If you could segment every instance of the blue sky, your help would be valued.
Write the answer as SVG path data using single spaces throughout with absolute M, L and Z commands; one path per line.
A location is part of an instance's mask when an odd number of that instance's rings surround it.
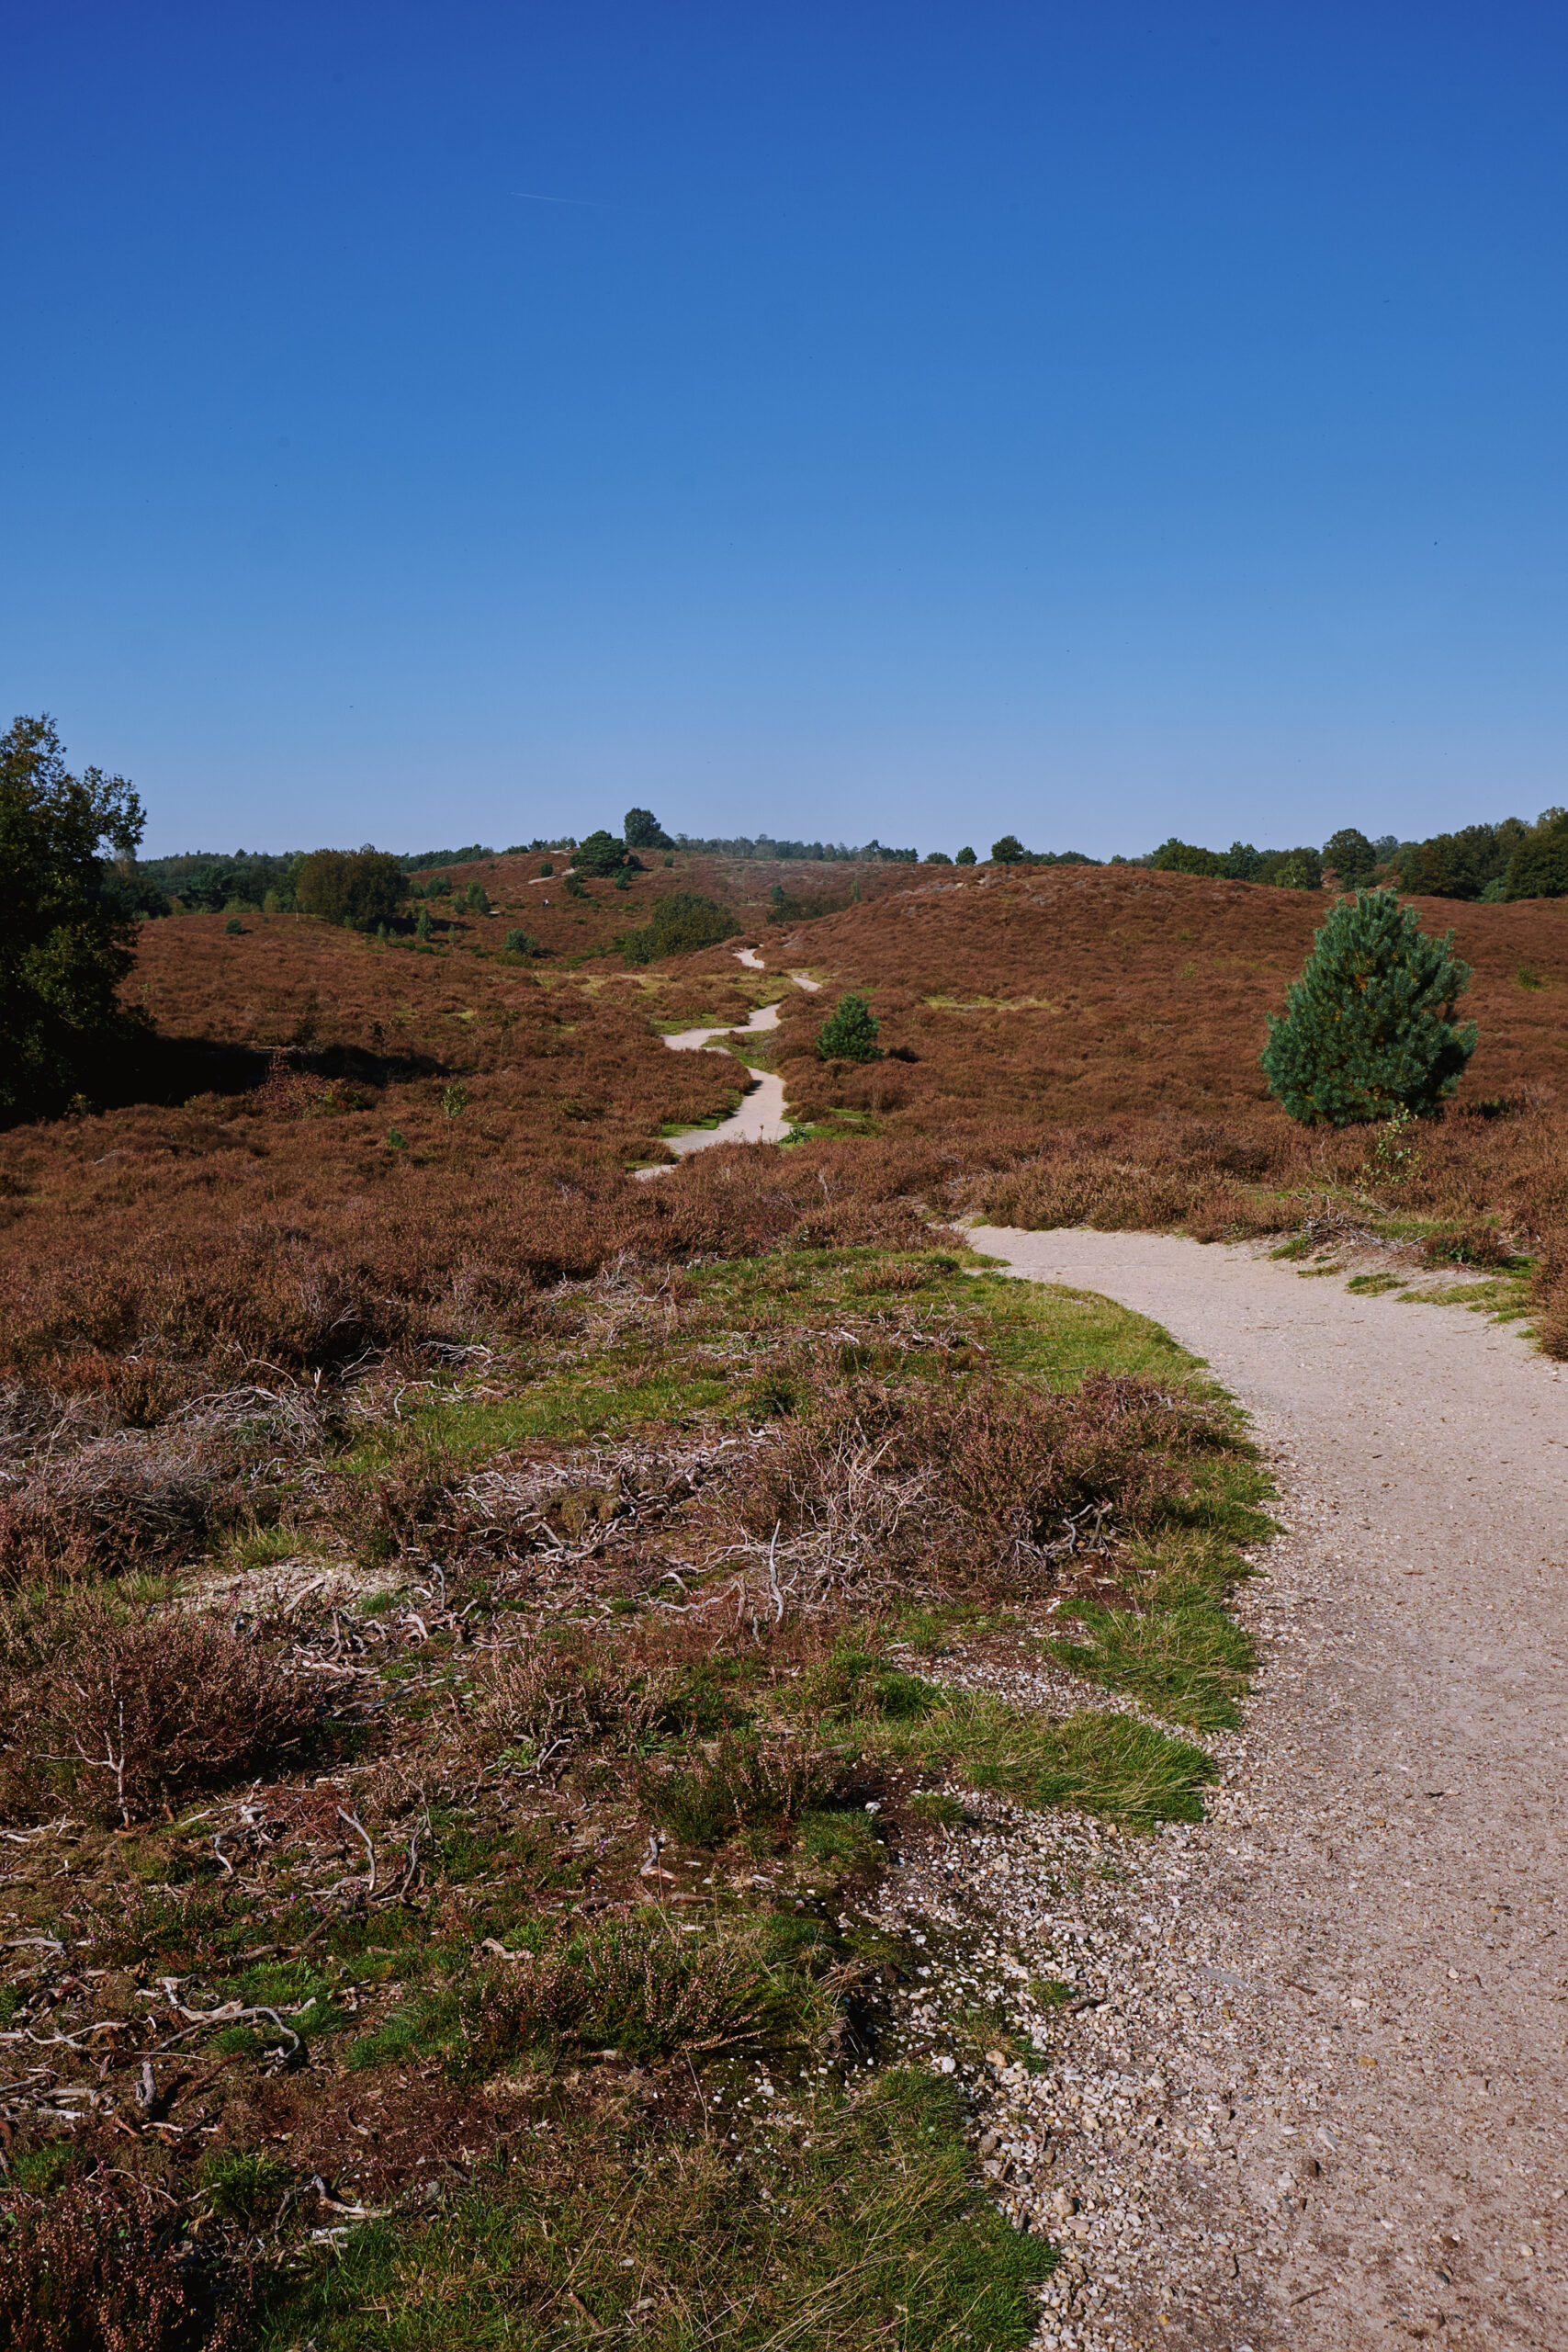
M 526 6 L 58 4 L 10 19 L 3 211 L 12 352 L 0 395 L 0 706 L 54 712 L 73 757 L 128 773 L 149 805 L 148 849 L 514 840 L 587 828 L 650 804 L 669 827 L 985 847 L 1005 829 L 1034 846 L 1137 853 L 1164 837 L 1318 842 L 1342 822 L 1405 834 L 1564 801 L 1566 18 L 1545 6 L 962 2 Z

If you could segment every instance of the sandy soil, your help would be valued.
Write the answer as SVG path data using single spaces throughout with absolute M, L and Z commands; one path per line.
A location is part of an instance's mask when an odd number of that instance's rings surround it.
M 1425 2338 L 1448 2346 L 1568 2347 L 1568 1894 L 1562 1872 L 1568 1736 L 1568 1382 L 1517 1333 L 1460 1309 L 1361 1297 L 1253 1254 L 1164 1237 L 976 1229 L 973 1240 L 1027 1276 L 1099 1290 L 1160 1321 L 1249 1407 L 1280 1477 L 1288 1536 L 1268 1555 L 1258 1623 L 1274 1619 L 1254 1708 L 1211 1824 L 1170 1849 L 1186 1945 L 1225 2018 L 1178 2019 L 1159 2052 L 1176 2111 L 1206 2120 L 1162 2188 L 1153 2229 L 1183 2256 L 1168 2266 L 1169 2290 L 1106 2295 L 1097 2320 L 1063 2311 L 1049 2342 L 1349 2348 Z

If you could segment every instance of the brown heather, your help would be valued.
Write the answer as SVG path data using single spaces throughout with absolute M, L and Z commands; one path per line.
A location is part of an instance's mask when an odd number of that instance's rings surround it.
M 1537 1253 L 1541 1339 L 1568 1346 L 1568 1164 L 1557 1093 L 1568 1032 L 1568 903 L 1484 907 L 1417 900 L 1428 928 L 1450 926 L 1477 978 L 1466 1003 L 1482 1037 L 1455 1110 L 1417 1135 L 1419 1165 L 1393 1191 L 1368 1163 L 1370 1135 L 1301 1130 L 1267 1099 L 1257 1053 L 1328 903 L 1315 895 L 1132 870 L 1069 868 L 931 880 L 931 870 L 881 867 L 862 874 L 865 902 L 798 927 L 754 930 L 771 967 L 808 966 L 829 981 L 819 996 L 791 989 L 773 1051 L 794 1114 L 843 1134 L 784 1153 L 721 1149 L 695 1156 L 654 1186 L 629 1183 L 624 1170 L 660 1152 L 660 1124 L 713 1117 L 735 1100 L 736 1074 L 716 1057 L 668 1053 L 651 1023 L 742 1018 L 763 989 L 723 948 L 632 976 L 611 961 L 530 966 L 475 948 L 504 933 L 504 918 L 467 920 L 451 951 L 424 956 L 294 917 L 252 918 L 237 939 L 216 915 L 146 924 L 129 997 L 147 1005 L 164 1045 L 159 1081 L 206 1087 L 178 1103 L 139 1102 L 0 1136 L 0 1377 L 99 1401 L 111 1419 L 154 1420 L 210 1385 L 331 1374 L 370 1352 L 512 1328 L 534 1291 L 629 1251 L 653 1261 L 742 1254 L 781 1243 L 910 1242 L 925 1212 L 963 1204 L 1027 1224 L 1176 1225 L 1211 1239 L 1300 1226 L 1329 1185 L 1362 1185 L 1387 1207 L 1441 1221 L 1461 1257 L 1507 1243 Z M 680 862 L 622 893 L 594 883 L 588 910 L 525 881 L 537 858 L 473 869 L 541 937 L 538 900 L 587 956 L 664 888 L 702 886 L 756 914 L 770 884 L 842 888 L 842 874 Z M 838 992 L 852 985 L 871 994 L 888 1058 L 859 1068 L 822 1063 L 814 1039 Z

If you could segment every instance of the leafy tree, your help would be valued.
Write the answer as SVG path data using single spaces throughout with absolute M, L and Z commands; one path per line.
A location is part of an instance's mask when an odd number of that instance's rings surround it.
M 1239 840 L 1233 842 L 1222 861 L 1223 872 L 1226 878 L 1248 881 L 1256 879 L 1263 864 L 1263 855 L 1250 843 L 1243 843 Z
M 581 875 L 573 869 L 568 871 L 564 877 L 563 888 L 569 897 L 582 899 L 588 896 L 585 885 Z
M 627 848 L 635 850 L 671 850 L 674 846 L 672 840 L 666 834 L 650 810 L 633 808 L 626 812 L 624 821 L 624 840 Z
M 521 928 L 509 929 L 505 936 L 505 951 L 509 954 L 536 956 L 543 952 L 539 943 L 535 937 Z
M 1341 890 L 1351 891 L 1366 888 L 1371 884 L 1378 861 L 1372 842 L 1358 829 L 1351 827 L 1338 830 L 1323 847 L 1323 863 L 1335 872 Z
M 105 844 L 129 865 L 144 828 L 139 797 L 126 780 L 88 767 L 79 778 L 69 774 L 56 729 L 48 716 L 22 717 L 0 739 L 0 898 L 6 913 L 0 933 L 0 1118 L 10 1120 L 56 1112 L 98 1082 L 115 1048 L 122 1046 L 136 1025 L 119 1008 L 118 989 L 134 962 L 135 919 L 109 889 Z
M 946 866 L 951 866 L 953 861 L 947 854 L 940 851 L 933 851 L 927 854 L 923 861 L 925 864 Z
M 299 909 L 330 922 L 368 932 L 397 918 L 407 893 L 407 877 L 398 860 L 389 854 L 367 848 L 355 853 L 321 849 L 301 859 L 295 876 L 295 891 Z
M 865 1062 L 881 1057 L 881 1048 L 876 1045 L 879 1024 L 863 998 L 852 992 L 845 994 L 818 1035 L 818 1050 L 821 1058 Z
M 991 862 L 1002 865 L 1015 865 L 1028 862 L 1029 854 L 1017 837 L 1010 833 L 1003 836 L 992 845 Z
M 701 894 L 674 891 L 655 900 L 649 923 L 623 935 L 617 944 L 627 965 L 636 965 L 714 945 L 735 935 L 740 926 L 730 911 Z
M 1314 949 L 1300 978 L 1289 988 L 1285 1016 L 1270 1018 L 1269 1040 L 1261 1059 L 1271 1091 L 1296 1121 L 1340 1125 L 1390 1119 L 1401 1109 L 1415 1114 L 1433 1114 L 1457 1086 L 1478 1038 L 1474 1024 L 1455 1025 L 1453 1006 L 1472 978 L 1470 968 L 1452 955 L 1452 933 L 1438 941 L 1422 933 L 1415 910 L 1402 905 L 1393 890 L 1362 891 L 1337 905 L 1314 937 Z
M 1260 861 L 1258 880 L 1272 887 L 1320 891 L 1323 886 L 1323 860 L 1315 848 L 1303 846 L 1287 851 L 1265 853 Z
M 573 863 L 579 874 L 604 876 L 612 876 L 626 863 L 626 845 L 622 840 L 601 829 L 590 834 L 577 848 Z
M 1555 808 L 1546 810 L 1513 850 L 1506 874 L 1506 893 L 1510 899 L 1568 896 L 1568 811 Z
M 1514 852 L 1528 836 L 1528 829 L 1516 818 L 1495 825 L 1483 823 L 1401 846 L 1395 861 L 1401 888 L 1410 893 L 1473 900 L 1482 898 L 1490 884 L 1506 876 Z
M 1214 877 L 1224 876 L 1226 863 L 1218 854 L 1172 837 L 1157 848 L 1150 856 L 1148 864 L 1154 870 Z
M 972 846 L 964 846 L 958 852 L 954 862 L 958 866 L 973 866 L 976 862 L 976 854 Z

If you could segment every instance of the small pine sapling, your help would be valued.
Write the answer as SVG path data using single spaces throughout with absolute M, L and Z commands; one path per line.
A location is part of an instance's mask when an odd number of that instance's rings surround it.
M 882 1049 L 876 1045 L 879 1024 L 864 999 L 852 992 L 843 997 L 818 1036 L 818 1050 L 821 1058 L 864 1062 L 881 1057 Z
M 1416 912 L 1389 890 L 1364 891 L 1337 907 L 1314 937 L 1314 949 L 1300 978 L 1290 987 L 1284 1017 L 1270 1017 L 1269 1043 L 1260 1057 L 1271 1091 L 1296 1121 L 1337 1125 L 1392 1120 L 1401 1109 L 1413 1115 L 1433 1115 L 1455 1091 L 1477 1041 L 1476 1026 L 1453 1022 L 1455 1002 L 1471 980 L 1471 969 L 1452 954 L 1452 932 L 1437 940 L 1422 933 Z

